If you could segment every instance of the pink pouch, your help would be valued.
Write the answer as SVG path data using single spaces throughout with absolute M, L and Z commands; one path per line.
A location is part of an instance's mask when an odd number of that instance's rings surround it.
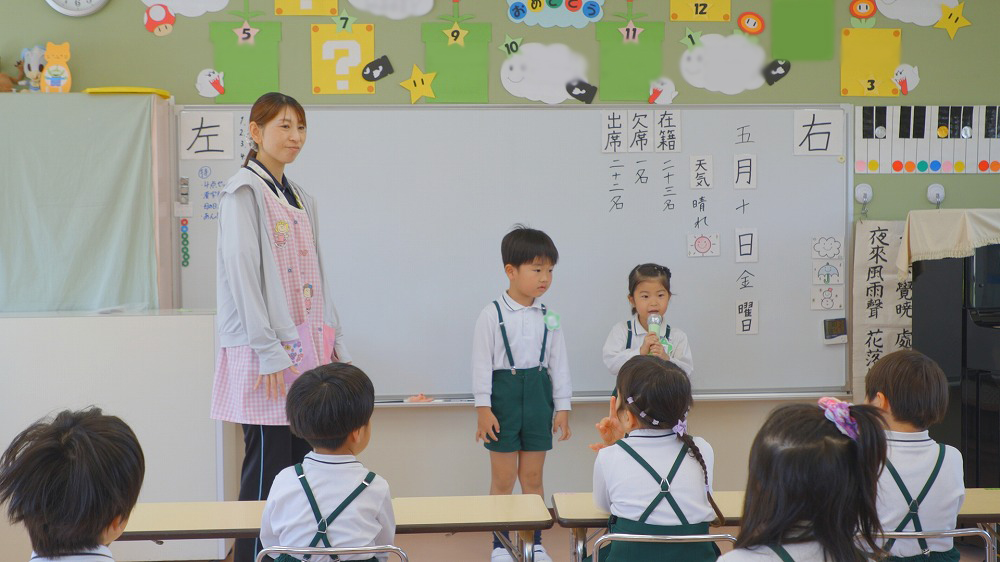
M 289 355 L 293 365 L 301 374 L 318 366 L 317 358 L 315 348 L 311 334 L 311 327 L 308 323 L 296 326 L 299 337 L 298 340 L 282 342 L 283 347 Z M 294 374 L 291 370 L 285 370 L 285 382 L 290 385 L 299 376 Z
M 334 361 L 335 344 L 336 332 L 334 328 L 328 325 L 324 325 L 323 331 L 324 339 L 324 354 L 323 361 L 326 362 Z M 341 361 L 338 357 L 336 360 Z

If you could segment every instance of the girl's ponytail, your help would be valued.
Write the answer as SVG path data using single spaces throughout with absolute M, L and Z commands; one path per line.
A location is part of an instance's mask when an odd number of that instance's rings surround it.
M 679 438 L 689 449 L 692 456 L 700 465 L 703 471 L 707 497 L 712 507 L 716 514 L 716 520 L 712 525 L 719 526 L 724 524 L 725 520 L 724 516 L 714 500 L 709 489 L 709 484 L 707 466 L 702 454 L 695 442 L 692 436 L 686 433 L 678 433 Z
M 853 405 L 848 409 L 857 426 L 857 457 L 855 465 L 860 492 L 860 505 L 858 533 L 869 550 L 876 553 L 882 552 L 876 540 L 882 531 L 877 509 L 877 497 L 878 481 L 886 459 L 887 449 L 884 431 L 886 427 L 884 418 L 876 407 L 865 405 Z

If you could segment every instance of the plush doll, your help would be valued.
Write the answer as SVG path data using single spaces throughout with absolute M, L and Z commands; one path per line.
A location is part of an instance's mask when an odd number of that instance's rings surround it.
M 0 73 L 0 92 L 13 92 L 17 83 L 24 78 L 23 61 L 18 61 L 15 65 L 19 72 L 19 76 L 15 78 L 1 72 Z
M 40 45 L 29 49 L 26 48 L 22 50 L 21 55 L 22 71 L 25 77 L 18 83 L 26 87 L 21 91 L 32 92 L 38 92 L 41 88 L 41 78 L 46 64 L 45 51 Z

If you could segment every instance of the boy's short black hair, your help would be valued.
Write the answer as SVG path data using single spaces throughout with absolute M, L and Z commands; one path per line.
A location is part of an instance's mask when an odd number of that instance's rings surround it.
M 12 523 L 24 522 L 34 550 L 41 557 L 53 558 L 97 547 L 103 533 L 116 517 L 128 518 L 137 501 L 144 476 L 144 456 L 135 434 L 127 424 L 118 417 L 103 415 L 99 408 L 95 407 L 80 411 L 63 411 L 50 420 L 39 420 L 16 436 L 0 459 L 0 504 L 7 502 L 7 514 Z
M 946 376 L 938 364 L 932 359 L 919 352 L 911 350 L 899 350 L 881 357 L 872 367 L 865 378 L 866 397 L 871 402 L 880 391 L 889 403 L 892 415 L 896 420 L 908 423 L 922 430 L 939 422 L 945 417 L 948 406 L 948 385 Z
M 510 265 L 518 267 L 526 263 L 530 263 L 539 257 L 549 260 L 554 266 L 558 261 L 558 251 L 553 241 L 547 234 L 540 230 L 529 228 L 521 224 L 516 224 L 511 231 L 504 236 L 501 245 L 501 252 L 504 265 Z
M 338 449 L 351 433 L 369 423 L 374 407 L 374 387 L 368 376 L 360 368 L 344 363 L 331 363 L 308 371 L 300 376 L 292 385 L 287 394 L 286 411 L 292 433 L 306 440 L 315 448 Z

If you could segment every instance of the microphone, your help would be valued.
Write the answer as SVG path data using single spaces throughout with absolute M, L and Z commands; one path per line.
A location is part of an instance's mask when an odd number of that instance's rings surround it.
M 656 335 L 659 340 L 660 328 L 663 319 L 661 315 L 657 314 L 650 314 L 647 319 L 648 332 Z

